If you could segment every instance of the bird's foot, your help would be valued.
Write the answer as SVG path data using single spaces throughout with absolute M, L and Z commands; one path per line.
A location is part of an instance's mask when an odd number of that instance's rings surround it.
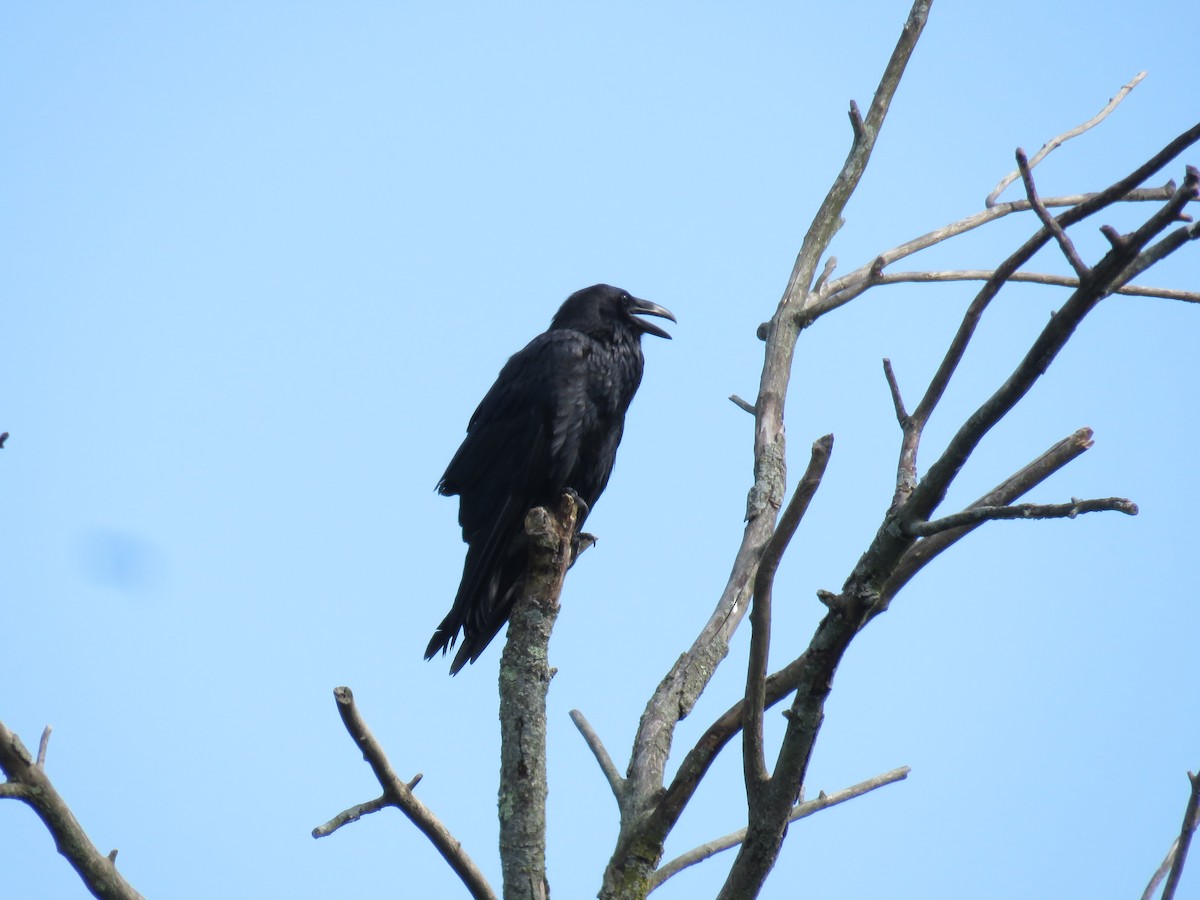
M 577 512 L 576 519 L 577 523 L 582 523 L 587 517 L 590 512 L 590 507 L 576 491 L 569 487 L 565 489 L 564 493 L 573 499 L 577 507 Z
M 597 536 L 588 533 L 580 531 L 572 538 L 571 549 L 571 559 L 570 564 L 572 567 L 583 552 L 597 543 Z

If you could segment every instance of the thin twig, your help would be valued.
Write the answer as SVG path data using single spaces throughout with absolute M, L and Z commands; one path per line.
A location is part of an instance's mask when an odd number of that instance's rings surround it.
M 881 269 L 911 255 L 1011 214 L 1033 210 L 1027 199 L 1019 199 L 994 206 L 929 232 L 877 255 L 872 261 L 830 282 L 818 302 L 807 311 L 810 318 L 815 318 L 851 301 L 876 283 L 888 283 Z M 1156 202 L 1169 200 L 1178 186 L 1172 180 L 1157 188 L 1127 188 L 1125 193 L 1113 202 Z M 1049 208 L 1073 207 L 1095 200 L 1100 194 L 1095 192 L 1042 199 L 1042 204 Z
M 1082 428 L 1057 443 L 970 505 L 967 509 L 1008 505 L 1041 483 L 1094 445 L 1092 429 Z M 934 558 L 983 523 L 978 521 L 922 539 L 904 554 L 885 584 L 881 594 L 886 603 L 909 581 Z
M 407 784 L 396 774 L 383 749 L 361 716 L 349 687 L 334 688 L 337 710 L 349 735 L 359 748 L 383 790 L 386 803 L 401 810 L 430 841 L 462 881 L 475 900 L 498 900 L 483 874 L 458 841 L 440 821 L 409 789 Z M 379 801 L 370 801 L 350 808 L 311 832 L 316 839 L 331 833 L 342 825 L 361 817 L 362 811 Z M 321 831 L 344 817 L 343 821 L 327 831 Z
M 889 387 L 898 423 L 904 428 L 908 418 L 898 383 L 889 358 L 883 358 L 883 365 L 885 376 Z
M 816 280 L 812 289 L 814 293 L 820 292 L 822 288 L 836 267 L 838 261 L 836 256 L 831 256 L 826 259 L 825 264 L 821 273 Z M 859 123 L 861 127 L 861 119 Z
M 962 281 L 986 281 L 994 275 L 994 270 L 944 270 L 940 271 L 912 271 L 883 273 L 875 284 L 880 286 L 907 283 L 957 282 Z M 1112 292 L 1117 294 L 1175 300 L 1200 304 L 1200 292 L 1125 284 Z M 1009 281 L 1060 287 L 1077 288 L 1080 280 L 1074 277 L 1045 273 L 1018 271 L 1009 276 Z
M 790 823 L 823 810 L 863 795 L 886 785 L 905 779 L 911 770 L 909 766 L 902 766 L 832 794 L 821 794 L 817 799 L 801 803 L 795 806 L 789 816 Z M 746 832 L 744 828 L 708 842 L 675 858 L 654 872 L 651 891 L 663 884 L 667 880 L 684 869 L 703 861 L 718 853 L 738 845 L 744 840 Z
M 1179 841 L 1176 835 L 1163 861 L 1152 877 L 1143 893 L 1141 900 L 1152 900 L 1159 886 L 1172 867 Z
M 1042 147 L 1029 163 L 1031 169 L 1037 165 L 1052 151 L 1066 141 L 1083 133 L 1103 121 L 1146 76 L 1146 72 L 1142 71 L 1121 88 L 1098 114 L 1085 122 L 1050 140 Z M 1012 172 L 1001 180 L 985 200 L 985 207 L 992 208 L 1000 194 L 1019 177 L 1019 172 Z
M 756 414 L 756 407 L 736 394 L 732 394 L 728 399 L 741 409 L 753 416 Z
M 1173 900 L 1187 857 L 1193 835 L 1200 823 L 1200 775 L 1187 772 L 1191 788 L 1171 868 L 1163 890 L 1162 900 Z
M 581 711 L 577 709 L 572 709 L 569 714 L 572 720 L 595 757 L 615 796 L 620 803 L 624 781 L 599 737 Z
M 44 729 L 39 742 L 39 747 L 35 764 L 39 768 L 44 769 L 49 739 L 53 730 L 51 725 L 47 725 Z
M 1087 277 L 1090 271 L 1089 267 L 1084 263 L 1069 236 L 1040 200 L 1024 150 L 1019 147 L 1016 151 L 1016 159 L 1028 198 L 1038 218 L 1046 228 L 1050 230 L 1075 272 L 1081 279 Z
M 1098 511 L 1117 511 L 1129 515 L 1138 515 L 1138 506 L 1126 498 L 1106 498 L 1102 499 L 1083 500 L 1073 499 L 1070 503 L 1050 504 L 1029 504 L 973 507 L 945 517 L 930 521 L 907 523 L 904 528 L 906 534 L 913 537 L 927 537 L 965 526 L 996 520 L 1066 518 L 1074 518 L 1078 515 Z
M 359 804 L 341 812 L 324 824 L 313 829 L 312 836 L 316 838 L 328 836 L 344 825 L 353 822 L 357 821 L 365 815 L 373 813 L 392 805 L 386 796 L 381 796 L 376 799 Z

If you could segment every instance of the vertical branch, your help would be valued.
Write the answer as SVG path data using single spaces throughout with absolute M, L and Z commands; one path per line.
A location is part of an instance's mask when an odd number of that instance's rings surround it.
M 521 594 L 514 605 L 500 667 L 501 775 L 498 801 L 503 888 L 505 900 L 548 900 L 549 887 L 546 875 L 546 696 L 553 672 L 548 663 L 548 641 L 559 610 L 559 599 L 566 571 L 570 564 L 577 517 L 576 500 L 565 494 L 557 516 L 540 507 L 533 510 L 526 517 L 525 528 L 530 540 L 529 561 Z
M 814 442 L 808 467 L 780 520 L 779 525 L 765 551 L 757 572 L 750 618 L 752 632 L 745 697 L 743 731 L 745 777 L 748 797 L 770 778 L 766 769 L 763 738 L 763 714 L 766 707 L 766 684 L 770 638 L 771 604 L 774 578 L 782 557 L 820 484 L 832 450 L 834 435 L 828 434 Z

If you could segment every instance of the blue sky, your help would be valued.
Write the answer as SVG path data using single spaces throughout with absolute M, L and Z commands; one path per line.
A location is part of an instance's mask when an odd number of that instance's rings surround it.
M 347 683 L 401 774 L 425 773 L 419 791 L 496 883 L 496 647 L 455 680 L 420 654 L 452 599 L 463 559 L 453 504 L 432 489 L 503 360 L 540 331 L 568 292 L 603 280 L 674 310 L 673 342 L 648 341 L 646 370 L 610 487 L 588 524 L 601 541 L 571 573 L 552 650 L 550 879 L 556 896 L 593 896 L 616 832 L 615 804 L 566 712 L 582 708 L 622 768 L 644 699 L 709 615 L 733 558 L 750 480 L 751 421 L 725 398 L 754 395 L 762 358 L 754 327 L 772 313 L 808 221 L 849 148 L 848 99 L 866 107 L 908 7 L 874 0 L 847 6 L 363 4 L 7 4 L 0 18 L 0 430 L 13 434 L 0 456 L 4 623 L 0 628 L 0 718 L 30 743 L 52 722 L 49 773 L 91 835 L 144 895 L 168 897 L 459 896 L 457 881 L 415 829 L 390 809 L 315 843 L 310 828 L 378 791 L 337 718 L 330 690 Z M 983 443 L 947 503 L 967 503 L 1080 425 L 1095 428 L 1097 445 L 1030 499 L 1128 495 L 1143 513 L 988 526 L 928 568 L 856 642 L 840 671 L 807 785 L 811 796 L 907 763 L 910 779 L 795 825 L 764 897 L 1137 897 L 1177 831 L 1200 743 L 1194 686 L 1200 616 L 1195 587 L 1196 308 L 1160 300 L 1111 298 L 1095 312 L 1021 408 Z M 1140 69 L 1150 75 L 1104 125 L 1055 152 L 1036 172 L 1044 196 L 1106 187 L 1194 122 L 1197 67 L 1184 0 L 936 5 L 834 250 L 844 272 L 896 244 L 977 210 L 1020 146 L 1030 150 L 1091 115 Z M 823 610 L 813 592 L 840 586 L 889 503 L 899 437 L 878 360 L 890 356 L 907 397 L 919 396 L 972 293 L 969 285 L 877 288 L 801 337 L 787 416 L 795 471 L 813 438 L 832 430 L 838 440 L 825 482 L 779 575 L 775 662 L 801 650 Z M 998 300 L 926 436 L 925 460 L 1003 379 L 1063 294 L 1018 285 Z M 35 899 L 85 896 L 30 810 L 0 802 L 0 895 Z M 722 757 L 668 845 L 668 857 L 745 824 L 739 758 Z M 925 267 L 994 266 L 1035 227 L 1016 218 L 929 254 Z M 746 633 L 676 740 L 685 749 L 733 699 L 744 677 Z M 664 886 L 663 899 L 712 895 L 731 860 L 719 857 Z M 1195 246 L 1146 275 L 1143 282 L 1200 290 Z M 1085 256 L 1103 252 L 1095 220 L 1077 232 Z M 1145 210 L 1118 210 L 1103 220 L 1128 229 Z M 1066 264 L 1047 252 L 1036 267 L 1062 273 Z

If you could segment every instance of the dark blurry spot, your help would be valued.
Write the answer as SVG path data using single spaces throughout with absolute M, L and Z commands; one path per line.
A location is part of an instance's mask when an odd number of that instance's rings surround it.
M 94 584 L 127 592 L 142 592 L 155 586 L 161 578 L 163 567 L 162 554 L 151 542 L 137 535 L 107 529 L 97 528 L 83 534 L 79 542 L 78 562 L 82 576 Z

